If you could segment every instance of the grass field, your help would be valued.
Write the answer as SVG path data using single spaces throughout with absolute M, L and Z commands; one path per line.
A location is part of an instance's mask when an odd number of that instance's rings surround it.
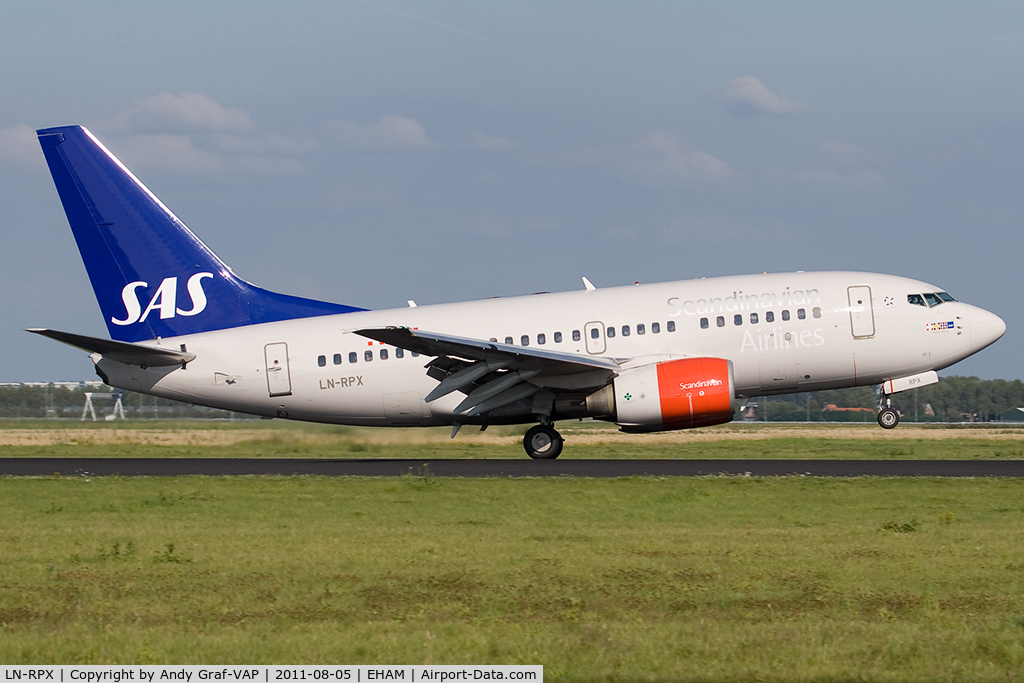
M 549 681 L 1024 681 L 1024 481 L 991 479 L 855 479 L 715 477 L 694 479 L 448 479 L 424 474 L 393 479 L 282 477 L 85 478 L 0 478 L 0 663 L 540 663 Z M 834 438 L 811 429 L 807 445 L 785 427 L 768 433 L 739 430 L 674 444 L 608 441 L 606 458 L 628 450 L 632 457 L 784 457 L 783 452 L 838 446 L 835 457 L 854 457 L 842 448 L 869 449 L 874 457 L 910 457 L 893 451 L 955 443 L 942 457 L 1020 457 L 1021 433 L 944 431 L 942 436 Z M 422 457 L 448 440 L 399 443 L 362 431 L 276 430 L 226 443 L 156 447 L 147 443 L 65 443 L 66 454 L 116 452 L 141 456 L 192 448 L 209 455 L 243 455 L 265 448 L 299 456 L 328 453 L 346 439 L 384 457 Z M 523 458 L 514 434 L 495 435 L 508 442 L 473 446 L 482 454 Z M 718 449 L 713 456 L 658 454 L 666 449 Z M 0 446 L 0 454 L 54 445 Z M 153 422 L 126 431 L 154 431 Z
M 151 422 L 94 423 L 39 421 L 0 422 L 0 457 L 279 457 L 472 458 L 524 458 L 520 440 L 526 427 L 493 428 L 483 432 L 467 427 L 452 441 L 449 429 L 373 429 L 268 421 L 208 422 Z M 663 458 L 686 459 L 725 458 L 850 459 L 1024 459 L 1024 425 L 936 426 L 903 425 L 889 432 L 873 424 L 731 424 L 713 428 L 653 434 L 624 434 L 603 423 L 568 422 L 557 425 L 567 442 L 562 458 Z

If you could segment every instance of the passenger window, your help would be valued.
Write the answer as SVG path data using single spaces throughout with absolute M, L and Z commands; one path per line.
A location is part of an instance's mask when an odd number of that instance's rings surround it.
M 708 318 L 704 317 L 703 316 L 700 320 L 700 325 L 701 329 L 708 329 L 709 325 L 709 323 Z
M 757 324 L 759 321 L 758 314 L 756 313 L 751 313 L 750 316 L 750 320 L 751 324 Z
M 561 332 L 555 332 L 554 335 L 554 341 L 557 345 L 557 343 L 562 343 L 563 339 L 563 336 Z
M 321 367 L 325 367 L 326 365 L 326 357 L 323 355 L 319 355 L 317 361 L 319 366 Z
M 404 358 L 404 349 L 400 348 L 396 348 L 395 353 L 395 357 L 398 359 Z
M 774 312 L 770 311 L 765 313 L 765 321 L 766 323 L 770 323 L 774 322 Z
M 513 338 L 510 336 L 506 336 L 504 342 L 505 344 L 509 344 L 509 345 L 513 344 Z
M 621 329 L 622 333 L 622 336 L 626 337 L 630 336 L 630 327 L 627 325 L 623 325 Z
M 595 339 L 599 339 L 600 333 L 599 329 L 598 328 L 594 328 L 592 329 L 591 330 L 591 338 L 597 340 Z
M 572 339 L 577 342 L 581 340 L 581 335 L 579 330 L 573 330 L 572 335 Z M 596 330 L 593 331 L 596 332 Z
M 814 307 L 812 310 L 812 314 L 814 318 L 821 318 L 821 311 L 820 307 Z
M 724 327 L 726 323 L 724 317 L 719 315 L 716 319 L 716 323 L 717 327 Z
M 638 335 L 644 335 L 646 331 L 645 325 L 641 323 L 636 326 L 636 330 Z
M 421 355 L 417 352 L 414 351 L 410 353 L 412 357 L 415 358 L 419 357 Z
M 342 357 L 340 353 L 335 353 L 333 356 L 333 361 L 334 365 L 338 365 L 342 364 Z
M 789 321 L 790 319 L 790 313 L 787 309 L 782 311 L 782 315 L 781 316 L 783 321 Z
M 529 346 L 529 336 L 527 335 L 522 335 L 521 338 L 521 346 L 525 346 L 523 347 Z
M 797 309 L 797 315 L 798 319 L 803 320 L 807 317 L 806 316 L 805 309 L 799 308 L 801 309 Z
M 606 332 L 608 338 L 614 338 L 615 336 L 615 328 L 613 327 L 608 327 Z
M 349 355 L 349 363 L 353 364 L 357 362 L 358 358 L 357 353 L 355 352 L 350 352 Z
M 382 360 L 387 360 L 389 356 L 389 353 L 387 349 L 380 349 L 380 353 L 379 353 L 381 361 Z
M 537 336 L 537 341 L 538 345 L 544 345 L 546 342 L 546 335 L 543 333 L 539 333 Z
M 734 317 L 734 325 L 738 326 L 742 325 L 743 319 L 742 315 L 740 314 L 735 314 Z
M 489 341 L 493 342 L 497 342 L 497 338 L 490 338 Z
M 651 330 L 653 334 L 657 334 L 660 333 L 660 323 L 656 322 L 654 322 L 651 326 Z
M 364 353 L 364 360 L 368 362 L 372 361 L 373 359 L 373 355 L 372 350 L 366 350 Z
M 667 324 L 666 328 L 668 332 L 673 332 L 676 330 L 676 326 L 674 321 L 668 321 Z

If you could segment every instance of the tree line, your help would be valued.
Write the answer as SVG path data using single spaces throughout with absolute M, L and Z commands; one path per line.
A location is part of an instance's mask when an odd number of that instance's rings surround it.
M 982 380 L 976 377 L 949 376 L 941 378 L 938 383 L 893 395 L 892 404 L 903 416 L 904 420 L 927 422 L 988 422 L 1001 421 L 1013 409 L 1024 407 L 1024 383 L 1020 380 Z M 878 405 L 877 386 L 813 392 L 757 399 L 753 417 L 758 420 L 779 421 L 872 421 Z
M 975 377 L 943 377 L 938 383 L 894 395 L 893 404 L 907 420 L 927 422 L 999 422 L 1012 409 L 1024 407 L 1024 383 L 1020 380 L 981 380 Z M 235 416 L 228 412 L 101 386 L 68 387 L 56 385 L 0 385 L 0 418 L 82 418 L 86 392 L 101 393 L 120 393 L 125 416 L 131 419 L 180 418 L 209 419 Z M 878 402 L 876 387 L 858 387 L 753 399 L 737 418 L 764 421 L 873 421 Z M 113 411 L 114 399 L 97 399 L 93 401 L 97 418 L 102 419 Z

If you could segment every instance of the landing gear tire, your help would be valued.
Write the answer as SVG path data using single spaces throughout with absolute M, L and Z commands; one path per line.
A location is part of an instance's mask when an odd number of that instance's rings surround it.
M 877 416 L 877 420 L 880 426 L 886 429 L 893 429 L 899 424 L 899 415 L 896 410 L 887 407 L 881 410 Z
M 558 432 L 550 426 L 544 425 L 536 425 L 527 432 L 524 438 L 524 448 L 529 457 L 536 459 L 555 459 L 560 455 L 564 441 Z

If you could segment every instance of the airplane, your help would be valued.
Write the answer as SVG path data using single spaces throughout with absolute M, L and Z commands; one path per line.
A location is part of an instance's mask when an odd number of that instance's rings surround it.
M 585 277 L 583 290 L 420 306 L 376 311 L 267 291 L 240 278 L 84 127 L 45 128 L 36 132 L 110 334 L 110 340 L 46 329 L 27 330 L 88 351 L 100 378 L 109 386 L 189 403 L 273 418 L 362 426 L 451 426 L 453 439 L 461 427 L 535 423 L 524 435 L 524 449 L 532 459 L 557 459 L 565 441 L 552 424 L 557 420 L 592 418 L 612 422 L 628 433 L 679 430 L 731 422 L 739 404 L 754 397 L 880 384 L 878 422 L 883 428 L 896 428 L 900 416 L 890 403 L 892 394 L 937 382 L 939 371 L 991 345 L 1005 333 L 1005 321 L 984 309 L 958 301 L 940 287 L 906 277 L 860 272 L 800 272 L 704 278 L 653 284 L 595 288 Z

